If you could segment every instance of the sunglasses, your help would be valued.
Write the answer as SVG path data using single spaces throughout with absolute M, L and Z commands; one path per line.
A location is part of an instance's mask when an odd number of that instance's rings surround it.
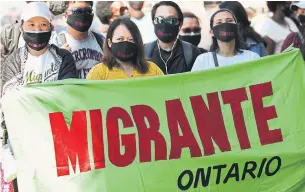
M 125 13 L 126 10 L 127 12 L 128 8 L 127 6 L 123 7 L 120 7 L 120 16 L 123 16 Z
M 80 7 L 76 7 L 72 8 L 73 9 L 67 11 L 67 14 L 83 14 L 81 13 L 93 14 L 93 11 L 91 7 L 79 8 Z
M 200 27 L 197 27 L 193 28 L 186 28 L 182 29 L 182 32 L 186 34 L 192 34 L 190 33 L 199 34 L 201 33 L 201 28 Z
M 160 17 L 155 17 L 154 20 L 154 24 L 161 24 L 165 23 L 175 25 L 179 25 L 180 22 L 179 21 L 177 18 L 166 18 L 166 19 L 159 16 Z

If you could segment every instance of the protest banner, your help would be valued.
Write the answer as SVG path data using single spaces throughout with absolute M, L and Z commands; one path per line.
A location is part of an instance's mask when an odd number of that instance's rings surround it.
M 128 80 L 100 81 L 69 80 L 30 86 L 11 91 L 3 99 L 3 108 L 6 122 L 17 162 L 19 187 L 21 192 L 88 192 L 165 192 L 188 191 L 200 192 L 237 191 L 257 192 L 305 191 L 305 123 L 304 119 L 305 109 L 305 92 L 304 63 L 298 50 L 293 50 L 286 53 L 232 66 L 198 72 L 159 77 Z

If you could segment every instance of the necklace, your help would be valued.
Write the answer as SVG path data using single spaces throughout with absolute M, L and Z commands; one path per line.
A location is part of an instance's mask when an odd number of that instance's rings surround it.
M 163 58 L 162 59 L 161 51 L 158 39 L 157 42 L 158 48 L 160 57 L 163 62 L 165 66 L 166 72 L 166 76 L 168 74 L 168 70 L 167 65 L 168 62 L 172 56 L 173 52 L 173 50 L 175 47 L 177 41 L 179 39 L 176 39 L 176 41 L 175 41 L 173 46 L 171 50 L 171 53 L 169 57 L 165 62 Z

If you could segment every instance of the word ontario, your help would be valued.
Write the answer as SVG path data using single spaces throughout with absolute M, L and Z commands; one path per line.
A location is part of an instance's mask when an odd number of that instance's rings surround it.
M 190 170 L 186 170 L 182 172 L 178 178 L 177 182 L 179 189 L 183 190 L 183 191 L 187 190 L 191 188 L 206 187 L 212 182 L 213 182 L 217 185 L 221 183 L 226 184 L 228 181 L 233 180 L 239 182 L 244 180 L 248 177 L 254 179 L 259 178 L 263 175 L 264 176 L 272 176 L 276 174 L 280 169 L 282 164 L 282 160 L 279 156 L 275 156 L 270 159 L 264 158 L 260 163 L 253 161 L 248 161 L 241 165 L 237 163 L 234 163 L 230 166 L 224 164 L 222 165 L 210 166 L 206 168 L 200 168 L 193 172 Z M 215 182 L 211 179 L 212 171 L 216 172 Z
M 202 95 L 197 95 L 189 97 L 191 108 L 196 123 L 191 127 L 183 105 L 180 99 L 176 99 L 165 101 L 166 118 L 160 115 L 150 106 L 141 104 L 139 105 L 130 106 L 131 114 L 125 109 L 121 107 L 113 107 L 104 112 L 100 109 L 96 109 L 87 111 L 73 111 L 71 121 L 69 128 L 62 112 L 55 112 L 49 114 L 50 123 L 53 136 L 57 171 L 58 176 L 70 175 L 69 166 L 69 159 L 74 170 L 79 167 L 80 172 L 86 172 L 91 170 L 90 164 L 94 164 L 95 169 L 101 169 L 106 167 L 106 162 L 109 162 L 115 166 L 120 167 L 125 167 L 130 165 L 136 161 L 142 163 L 164 160 L 180 159 L 183 149 L 188 148 L 191 158 L 214 155 L 216 144 L 222 153 L 231 151 L 231 145 L 227 133 L 221 108 L 222 105 L 230 105 L 239 144 L 242 150 L 250 149 L 251 145 L 248 134 L 241 104 L 245 101 L 249 100 L 247 92 L 249 88 L 255 118 L 258 135 L 261 145 L 265 145 L 277 143 L 283 141 L 282 133 L 280 128 L 270 130 L 268 126 L 268 120 L 277 118 L 275 105 L 264 107 L 263 102 L 264 97 L 273 96 L 272 86 L 271 82 L 248 86 L 247 87 L 210 93 L 206 94 L 207 98 L 207 102 L 203 99 Z M 90 162 L 87 136 L 87 131 L 91 131 L 93 158 L 94 162 Z M 162 124 L 166 121 L 167 127 L 160 128 L 160 118 L 162 118 Z M 129 129 L 128 134 L 124 133 L 120 133 L 120 129 Z M 86 127 L 89 120 L 90 122 L 90 128 Z M 220 95 L 223 99 L 220 103 Z

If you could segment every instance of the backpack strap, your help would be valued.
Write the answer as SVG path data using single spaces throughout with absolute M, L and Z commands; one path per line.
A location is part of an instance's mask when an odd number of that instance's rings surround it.
M 185 61 L 187 65 L 188 70 L 191 71 L 193 64 L 193 56 L 194 56 L 193 52 L 193 48 L 192 44 L 182 41 L 180 41 L 182 44 L 183 50 Z
M 98 33 L 94 32 L 92 32 L 95 37 L 97 41 L 97 42 L 103 51 L 104 39 L 105 39 L 104 36 Z
M 214 62 L 215 66 L 215 67 L 219 67 L 218 59 L 217 58 L 216 51 L 215 51 L 213 52 L 212 53 Z
M 300 39 L 302 45 L 303 44 L 305 43 L 305 39 L 302 34 L 300 30 L 297 32 L 297 33 Z
M 151 42 L 147 43 L 144 45 L 144 54 L 146 58 L 150 59 L 153 51 L 154 46 L 155 46 L 156 41 Z

